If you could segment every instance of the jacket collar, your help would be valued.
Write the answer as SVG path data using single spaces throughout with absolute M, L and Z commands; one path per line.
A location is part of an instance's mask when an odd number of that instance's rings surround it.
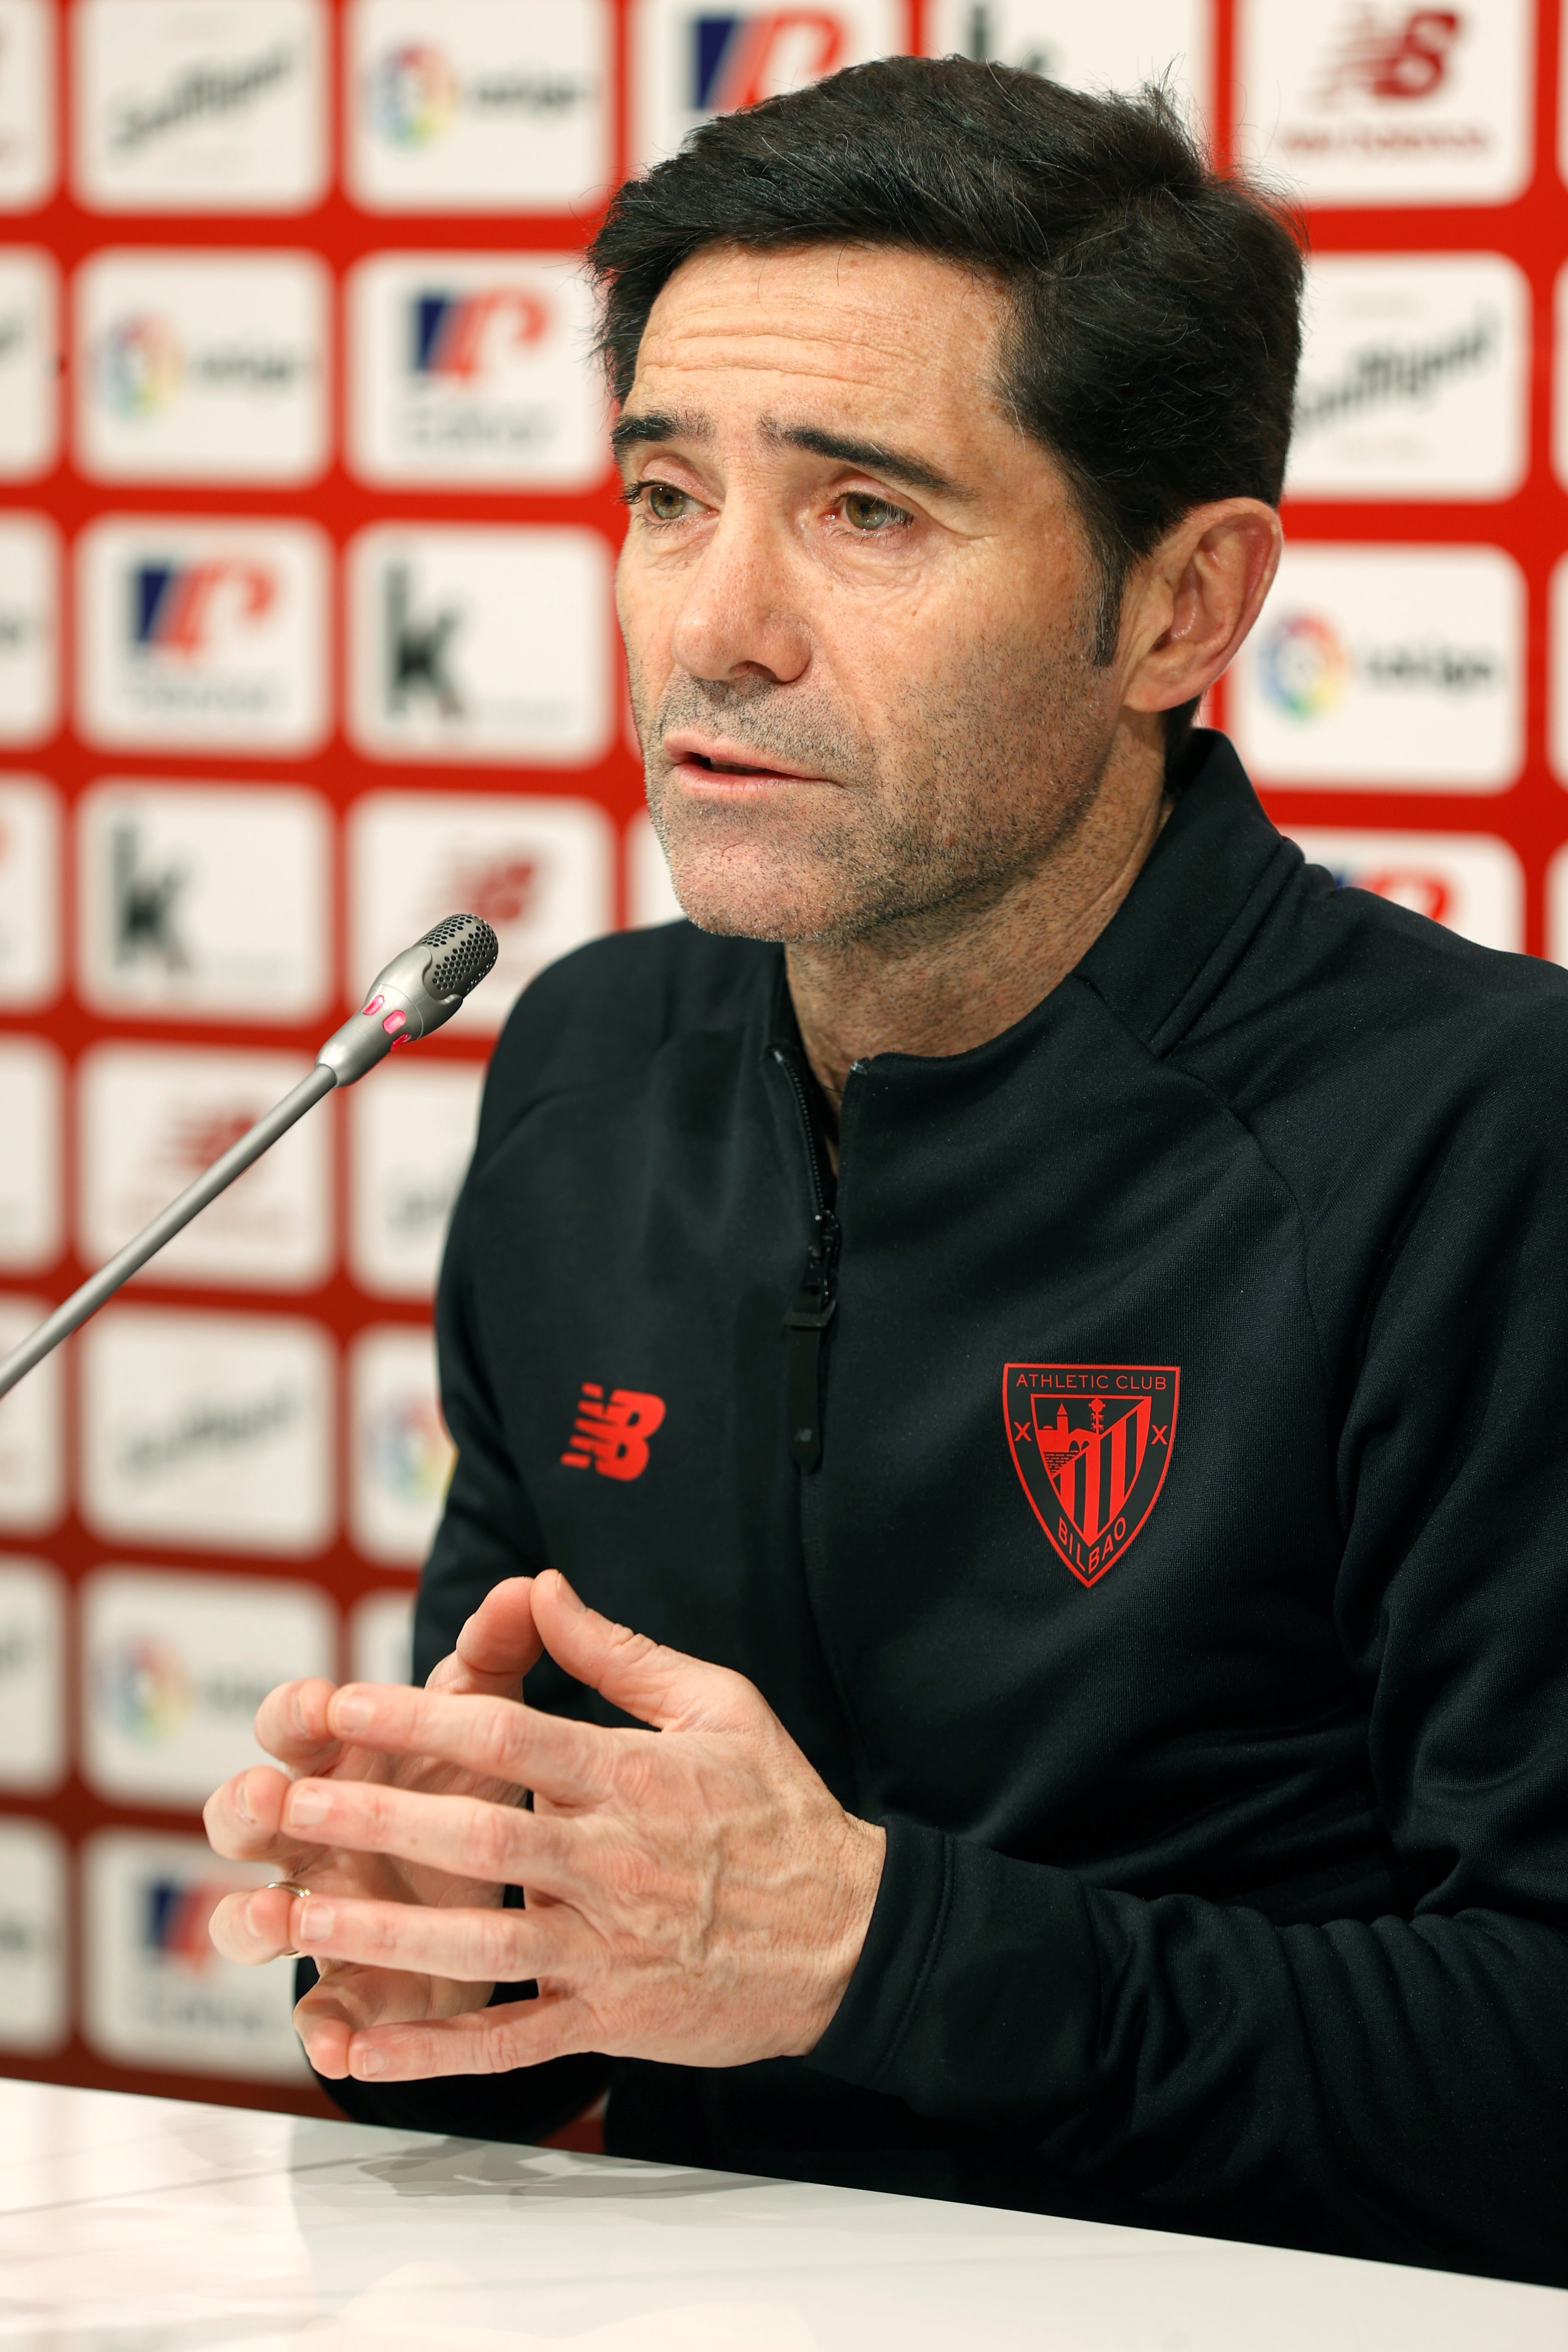
M 1218 991 L 1301 861 L 1300 852 L 1280 835 L 1265 814 L 1227 738 L 1205 730 L 1194 738 L 1191 775 L 1131 892 L 1070 976 L 1092 989 L 1114 1013 L 1156 1054 L 1169 1050 Z

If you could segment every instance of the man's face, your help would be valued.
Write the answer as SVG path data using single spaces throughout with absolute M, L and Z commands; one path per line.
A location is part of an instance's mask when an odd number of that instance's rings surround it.
M 684 908 L 708 930 L 787 941 L 849 940 L 893 920 L 985 905 L 1043 862 L 1093 796 L 1117 724 L 1117 672 L 1090 660 L 1096 580 L 1082 526 L 1060 468 L 1001 411 L 995 391 L 1005 297 L 954 264 L 891 249 L 816 246 L 781 255 L 706 248 L 672 277 L 651 310 L 616 441 L 632 511 L 616 589 L 652 814 Z

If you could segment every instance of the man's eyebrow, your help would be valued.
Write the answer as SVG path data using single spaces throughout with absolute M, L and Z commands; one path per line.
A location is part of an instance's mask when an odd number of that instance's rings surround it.
M 903 484 L 965 503 L 973 501 L 977 495 L 919 457 L 875 441 L 863 441 L 806 425 L 792 426 L 769 424 L 763 428 L 767 437 L 777 443 L 844 463 Z
M 977 495 L 918 456 L 879 442 L 857 439 L 808 425 L 784 425 L 769 421 L 762 428 L 766 438 L 774 443 L 847 464 L 902 484 L 967 504 Z M 644 411 L 622 415 L 610 432 L 610 446 L 617 458 L 636 446 L 680 440 L 700 443 L 712 439 L 711 421 L 693 412 Z
M 612 451 L 616 457 L 638 445 L 679 440 L 701 442 L 711 438 L 712 427 L 708 419 L 690 412 L 647 411 L 622 415 L 612 429 L 609 437 Z

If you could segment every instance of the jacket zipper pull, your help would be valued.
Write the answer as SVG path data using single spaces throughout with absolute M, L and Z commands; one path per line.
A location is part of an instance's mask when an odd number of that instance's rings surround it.
M 833 1290 L 833 1273 L 839 1243 L 838 1221 L 833 1211 L 825 1208 L 815 1216 L 813 1237 L 800 1288 L 784 1319 L 787 1336 L 786 1406 L 788 1445 L 791 1461 L 802 1470 L 815 1470 L 822 1452 L 821 1381 L 823 1338 L 837 1305 Z

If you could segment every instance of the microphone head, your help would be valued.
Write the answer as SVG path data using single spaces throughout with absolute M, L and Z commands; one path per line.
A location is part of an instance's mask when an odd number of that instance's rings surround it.
M 464 999 L 493 968 L 499 957 L 499 940 L 491 925 L 471 913 L 459 913 L 448 916 L 424 935 L 418 944 L 437 950 L 426 970 L 425 985 L 434 997 Z
M 451 915 L 399 954 L 376 976 L 359 1012 L 323 1045 L 316 1060 L 332 1070 L 337 1085 L 350 1085 L 395 1048 L 431 1034 L 457 1013 L 465 999 L 497 963 L 500 944 L 491 925 L 469 912 Z

